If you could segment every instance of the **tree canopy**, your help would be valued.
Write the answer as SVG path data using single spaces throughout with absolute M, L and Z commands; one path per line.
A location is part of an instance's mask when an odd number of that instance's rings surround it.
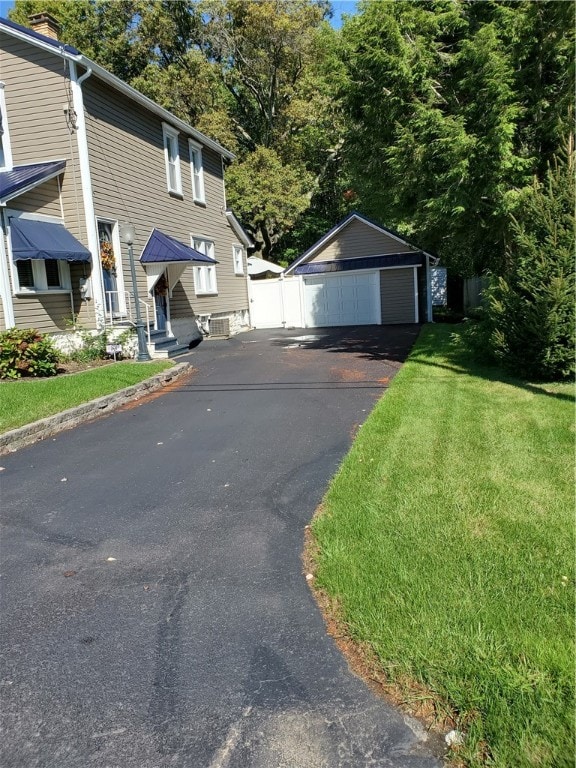
M 17 0 L 9 16 L 26 25 L 29 14 L 47 10 L 62 22 L 62 38 L 165 107 L 235 152 L 238 158 L 227 174 L 228 195 L 262 256 L 278 260 L 297 256 L 353 207 L 395 229 L 439 255 L 452 272 L 463 276 L 488 273 L 504 274 L 514 267 L 513 223 L 534 178 L 540 182 L 573 131 L 574 58 L 574 3 L 558 1 L 464 0 L 360 0 L 357 12 L 337 31 L 329 26 L 330 4 L 325 0 Z M 267 197 L 258 203 L 257 190 Z

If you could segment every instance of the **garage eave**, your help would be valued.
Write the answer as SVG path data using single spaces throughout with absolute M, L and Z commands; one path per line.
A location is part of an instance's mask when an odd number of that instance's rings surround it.
M 376 269 L 421 266 L 425 255 L 421 252 L 407 252 L 397 254 L 335 260 L 320 262 L 311 262 L 299 265 L 293 272 L 297 275 L 308 275 L 363 270 L 372 270 Z

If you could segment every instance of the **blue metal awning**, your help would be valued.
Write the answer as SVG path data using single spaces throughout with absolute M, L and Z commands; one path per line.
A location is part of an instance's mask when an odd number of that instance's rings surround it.
M 217 261 L 189 246 L 163 233 L 154 228 L 149 238 L 140 257 L 141 264 L 184 262 L 198 262 L 215 264 Z
M 70 262 L 89 262 L 91 258 L 90 251 L 75 238 L 62 224 L 18 217 L 9 217 L 11 243 L 13 260 L 46 259 L 64 260 Z
M 65 160 L 18 166 L 9 171 L 4 171 L 0 172 L 0 205 L 16 197 L 61 173 L 65 168 L 66 164 Z
M 395 254 L 344 259 L 322 262 L 310 262 L 302 264 L 294 269 L 294 273 L 298 275 L 309 275 L 356 270 L 373 269 L 379 269 L 389 267 L 414 266 L 421 266 L 423 263 L 423 256 L 422 252 L 412 252 Z

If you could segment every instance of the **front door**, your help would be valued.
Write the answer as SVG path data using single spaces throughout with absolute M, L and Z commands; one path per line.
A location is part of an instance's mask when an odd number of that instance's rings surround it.
M 168 313 L 168 285 L 165 273 L 163 273 L 154 286 L 154 295 L 156 322 L 156 329 L 159 330 L 166 331 L 167 327 Z

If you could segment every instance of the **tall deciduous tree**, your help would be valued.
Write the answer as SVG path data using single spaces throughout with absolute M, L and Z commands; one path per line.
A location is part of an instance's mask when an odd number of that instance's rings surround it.
M 299 178 L 294 194 L 284 185 L 282 194 L 272 196 L 279 208 L 267 221 L 274 222 L 271 230 L 264 233 L 262 220 L 249 217 L 250 205 L 244 206 L 244 224 L 262 248 L 263 255 L 273 258 L 279 240 L 294 223 L 293 211 L 308 208 L 315 195 L 336 183 L 334 168 L 340 158 L 341 121 L 332 94 L 332 72 L 323 64 L 329 54 L 335 64 L 335 34 L 323 21 L 330 9 L 326 0 L 96 0 L 46 0 L 18 0 L 11 17 L 25 24 L 30 13 L 48 9 L 62 22 L 62 40 L 71 43 L 166 108 L 238 153 L 240 165 L 258 173 L 272 172 L 271 179 L 254 179 L 255 185 L 263 189 L 275 185 L 275 164 L 261 162 L 261 148 L 269 148 L 285 169 L 288 178 Z M 243 176 L 232 172 L 227 183 L 231 199 L 239 199 L 234 186 Z M 259 154 L 250 165 L 249 158 L 253 151 Z

